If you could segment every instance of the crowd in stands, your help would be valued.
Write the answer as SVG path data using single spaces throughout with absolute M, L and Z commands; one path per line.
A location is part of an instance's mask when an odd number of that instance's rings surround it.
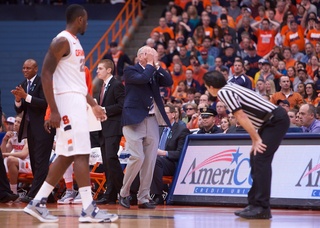
M 206 72 L 214 70 L 221 71 L 229 82 L 239 84 L 255 91 L 276 105 L 285 100 L 297 116 L 301 104 L 311 104 L 315 107 L 314 111 L 318 113 L 320 82 L 319 78 L 320 68 L 320 17 L 318 19 L 319 1 L 306 0 L 292 1 L 254 0 L 250 1 L 244 0 L 202 0 L 177 0 L 169 2 L 159 19 L 159 25 L 152 30 L 145 43 L 158 51 L 162 67 L 167 69 L 171 73 L 174 83 L 171 89 L 163 88 L 162 94 L 164 101 L 182 106 L 182 119 L 189 129 L 200 128 L 202 120 L 200 109 L 206 107 L 218 111 L 216 98 L 211 97 L 205 89 L 202 78 Z M 202 94 L 208 95 L 208 102 L 203 106 L 199 100 Z M 221 128 L 221 121 L 216 114 L 212 114 L 216 117 L 215 124 Z M 300 128 L 299 121 L 293 125 Z M 312 114 L 316 117 L 316 113 Z

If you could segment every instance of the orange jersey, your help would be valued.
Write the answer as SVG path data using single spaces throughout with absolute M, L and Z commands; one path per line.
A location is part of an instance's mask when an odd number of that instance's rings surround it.
M 268 54 L 272 49 L 275 45 L 275 40 L 276 30 L 265 30 L 257 29 L 255 33 L 256 37 L 258 38 L 257 45 L 257 55 L 261 56 L 262 57 Z
M 291 47 L 292 44 L 297 44 L 298 47 L 300 52 L 304 52 L 305 50 L 304 30 L 302 28 L 298 28 L 297 32 L 294 32 L 290 31 L 287 33 L 283 42 L 283 45 L 286 47 Z
M 227 15 L 228 26 L 234 29 L 236 29 L 236 25 L 234 20 L 231 16 Z M 220 28 L 221 26 L 221 22 L 220 18 L 218 18 L 216 23 Z
M 286 69 L 288 69 L 290 67 L 294 67 L 296 60 L 292 58 L 288 60 L 284 60 L 284 61 L 286 64 Z
M 208 37 L 213 38 L 214 30 L 213 28 L 209 27 L 205 28 L 204 27 L 205 36 L 210 36 Z
M 320 39 L 320 30 L 314 29 L 310 30 L 309 29 L 309 33 L 308 31 L 306 38 L 310 41 L 308 42 L 312 43 L 315 48 L 316 45 L 318 41 L 319 43 Z
M 170 37 L 172 39 L 174 39 L 174 34 L 173 30 L 168 27 L 164 28 L 162 28 L 159 26 L 155 28 L 154 28 L 151 33 L 150 35 L 151 37 L 153 33 L 156 32 L 160 33 L 161 34 L 167 33 Z

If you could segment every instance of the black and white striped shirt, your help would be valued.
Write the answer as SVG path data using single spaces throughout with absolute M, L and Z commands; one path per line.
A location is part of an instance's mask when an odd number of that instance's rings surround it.
M 232 113 L 240 109 L 242 109 L 248 116 L 255 128 L 258 129 L 264 124 L 266 118 L 277 106 L 266 100 L 261 96 L 256 93 L 252 90 L 246 88 L 233 83 L 229 83 L 220 89 L 218 93 L 218 97 L 228 108 Z

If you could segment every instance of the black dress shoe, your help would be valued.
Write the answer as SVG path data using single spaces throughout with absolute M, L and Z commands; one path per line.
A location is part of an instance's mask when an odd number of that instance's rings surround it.
M 116 204 L 116 201 L 115 200 L 111 200 L 107 198 L 103 197 L 101 199 L 97 200 L 96 199 L 96 204 L 99 205 L 107 204 L 112 205 Z
M 28 203 L 32 200 L 33 200 L 33 197 L 27 196 L 27 195 L 23 197 L 20 199 L 21 202 Z
M 142 204 L 138 204 L 138 208 L 145 209 L 155 209 L 156 207 L 157 206 L 148 202 Z
M 14 201 L 19 198 L 19 195 L 17 194 L 10 193 L 6 193 L 5 196 L 0 199 L 0 203 L 7 203 L 11 201 Z
M 137 205 L 138 203 L 137 196 L 135 195 L 131 195 L 130 200 L 130 205 L 133 206 Z
M 238 215 L 242 212 L 250 211 L 249 210 L 253 208 L 253 206 L 251 205 L 249 205 L 244 208 L 245 209 L 235 211 L 234 213 L 236 216 L 240 216 Z
M 249 210 L 238 213 L 241 218 L 252 219 L 268 219 L 272 218 L 272 217 L 271 213 L 270 208 L 266 208 L 254 206 Z
M 129 209 L 130 207 L 130 198 L 131 198 L 130 196 L 124 197 L 123 198 L 120 194 L 119 199 L 119 204 L 124 207 Z
M 152 201 L 153 201 L 155 205 L 164 205 L 164 201 L 162 195 L 157 196 L 159 195 L 155 195 Z

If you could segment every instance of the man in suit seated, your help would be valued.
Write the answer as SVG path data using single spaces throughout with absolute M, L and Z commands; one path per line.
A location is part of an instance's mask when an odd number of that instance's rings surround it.
M 162 195 L 163 186 L 163 182 L 162 180 L 163 176 L 173 176 L 175 172 L 180 156 L 181 152 L 183 148 L 186 136 L 190 133 L 189 129 L 184 125 L 180 124 L 175 121 L 176 111 L 174 105 L 167 104 L 165 106 L 165 110 L 168 117 L 172 126 L 171 131 L 169 127 L 163 128 L 162 133 L 160 138 L 159 147 L 157 153 L 157 157 L 150 192 L 155 195 L 153 201 L 157 204 L 163 204 L 164 202 Z

